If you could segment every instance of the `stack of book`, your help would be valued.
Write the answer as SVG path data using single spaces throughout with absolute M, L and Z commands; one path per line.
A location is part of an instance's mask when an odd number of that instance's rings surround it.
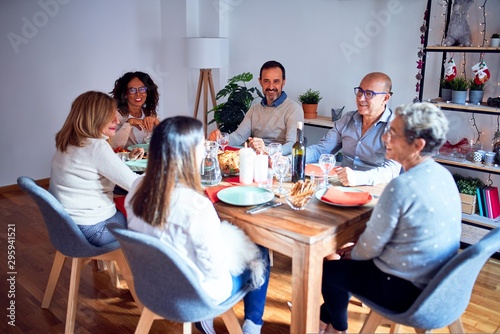
M 477 200 L 479 212 L 479 215 L 487 218 L 494 219 L 500 216 L 500 204 L 498 188 L 494 186 L 484 186 L 476 189 L 477 195 Z

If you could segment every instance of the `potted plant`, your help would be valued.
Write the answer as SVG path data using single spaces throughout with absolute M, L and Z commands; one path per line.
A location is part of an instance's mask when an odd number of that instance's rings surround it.
M 477 189 L 485 185 L 479 178 L 470 177 L 466 177 L 459 174 L 453 174 L 454 179 L 456 184 L 459 191 L 462 204 L 462 213 L 473 214 L 477 211 L 476 210 L 477 197 L 476 194 Z
M 452 92 L 451 85 L 450 81 L 446 80 L 445 78 L 441 78 L 440 82 L 441 94 L 440 93 L 441 98 L 444 102 L 449 101 L 451 100 L 451 96 Z
M 500 45 L 500 34 L 496 33 L 493 33 L 491 37 L 490 44 L 491 47 L 499 47 Z
M 452 103 L 461 104 L 465 104 L 466 99 L 467 97 L 467 93 L 469 86 L 469 81 L 466 79 L 462 77 L 455 77 L 452 81 L 451 79 L 452 97 L 451 101 Z
M 298 98 L 302 105 L 304 112 L 304 118 L 316 118 L 317 116 L 317 107 L 319 102 L 322 98 L 319 91 L 313 91 L 313 90 L 309 88 L 305 93 L 301 94 Z
M 469 82 L 469 103 L 474 104 L 481 104 L 483 99 L 484 92 L 484 88 L 485 84 L 484 83 L 480 84 L 476 83 L 475 79 L 470 79 Z
M 227 96 L 226 102 L 220 103 L 207 113 L 214 112 L 214 117 L 208 124 L 216 122 L 220 131 L 230 133 L 236 130 L 251 106 L 254 99 L 258 97 L 265 98 L 257 87 L 247 88 L 245 83 L 251 81 L 253 77 L 252 73 L 247 72 L 240 74 L 228 80 L 228 84 L 216 94 L 216 99 L 218 100 Z

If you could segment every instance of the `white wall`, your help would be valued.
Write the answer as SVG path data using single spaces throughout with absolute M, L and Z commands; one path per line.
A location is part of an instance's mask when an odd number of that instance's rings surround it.
M 115 80 L 126 71 L 141 70 L 150 73 L 160 87 L 160 116 L 192 115 L 199 71 L 184 67 L 184 37 L 227 35 L 230 40 L 230 67 L 214 72 L 215 89 L 219 90 L 229 77 L 247 71 L 254 73 L 253 85 L 257 85 L 259 67 L 270 58 L 283 63 L 287 71 L 286 91 L 293 100 L 308 88 L 320 90 L 323 96 L 319 109 L 320 115 L 329 115 L 332 107 L 346 106 L 346 110 L 356 109 L 352 88 L 358 85 L 363 75 L 372 71 L 384 71 L 393 78 L 394 94 L 390 106 L 411 102 L 415 95 L 417 49 L 420 45 L 420 32 L 425 4 L 423 0 L 277 0 L 273 1 L 185 0 L 109 0 L 105 1 L 37 0 L 32 1 L 2 0 L 0 4 L 0 54 L 2 74 L 0 81 L 0 186 L 14 184 L 18 175 L 29 175 L 36 179 L 49 177 L 51 158 L 54 152 L 54 136 L 66 118 L 72 101 L 80 94 L 88 90 L 110 91 Z M 491 13 L 500 12 L 500 1 L 488 1 Z M 488 59 L 488 67 L 499 69 L 499 57 Z M 488 20 L 488 29 L 500 30 L 500 22 Z M 485 123 L 489 128 L 497 126 L 489 117 Z M 496 71 L 495 84 L 500 80 Z M 440 71 L 439 60 L 435 71 Z M 491 94 L 500 94 L 497 88 Z M 344 52 L 349 47 L 352 53 Z

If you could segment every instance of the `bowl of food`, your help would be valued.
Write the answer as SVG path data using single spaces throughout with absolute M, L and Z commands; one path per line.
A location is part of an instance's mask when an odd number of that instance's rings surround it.
M 230 176 L 239 175 L 239 151 L 234 151 L 228 150 L 218 154 L 218 160 L 221 172 L 223 176 Z
M 297 210 L 304 210 L 307 204 L 313 195 L 315 191 L 315 187 L 314 183 L 309 180 L 303 181 L 301 180 L 293 184 L 291 191 L 286 195 L 286 202 L 292 209 Z

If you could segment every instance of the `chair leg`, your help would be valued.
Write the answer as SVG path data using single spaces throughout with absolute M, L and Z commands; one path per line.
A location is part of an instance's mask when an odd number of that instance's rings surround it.
M 145 307 L 144 306 L 138 323 L 135 332 L 135 334 L 147 334 L 149 331 L 151 327 L 155 317 L 155 314 L 150 310 Z
M 113 286 L 114 287 L 119 288 L 121 287 L 120 282 L 114 261 L 106 261 L 106 264 L 108 269 L 108 273 L 110 277 L 111 282 Z
M 401 325 L 399 324 L 393 323 L 391 324 L 390 333 L 399 333 Z
M 113 251 L 113 258 L 117 263 L 119 269 L 123 278 L 126 282 L 131 293 L 140 311 L 142 312 L 144 307 L 137 296 L 135 292 L 134 282 L 132 272 L 131 274 L 130 268 L 126 259 L 121 249 Z
M 272 268 L 274 260 L 273 258 L 274 258 L 273 254 L 273 250 L 269 249 L 269 255 L 270 265 Z
M 229 333 L 232 334 L 242 334 L 242 330 L 237 318 L 232 308 L 231 308 L 221 315 L 221 316 Z
M 77 311 L 78 297 L 79 288 L 82 265 L 89 259 L 85 258 L 73 258 L 72 261 L 71 273 L 70 282 L 67 311 L 65 333 L 70 334 L 74 333 L 75 325 L 75 320 Z
M 464 329 L 460 318 L 458 318 L 458 319 L 448 326 L 450 333 L 465 333 L 465 331 Z
M 360 331 L 360 333 L 375 333 L 377 328 L 384 318 L 380 315 L 372 310 L 370 310 L 370 312 L 367 317 Z
M 60 274 L 66 258 L 63 254 L 58 251 L 56 251 L 52 267 L 47 285 L 45 290 L 44 295 L 41 306 L 41 308 L 45 309 L 49 308 Z
M 183 323 L 183 334 L 192 334 L 192 323 L 188 322 L 184 322 L 186 323 Z

